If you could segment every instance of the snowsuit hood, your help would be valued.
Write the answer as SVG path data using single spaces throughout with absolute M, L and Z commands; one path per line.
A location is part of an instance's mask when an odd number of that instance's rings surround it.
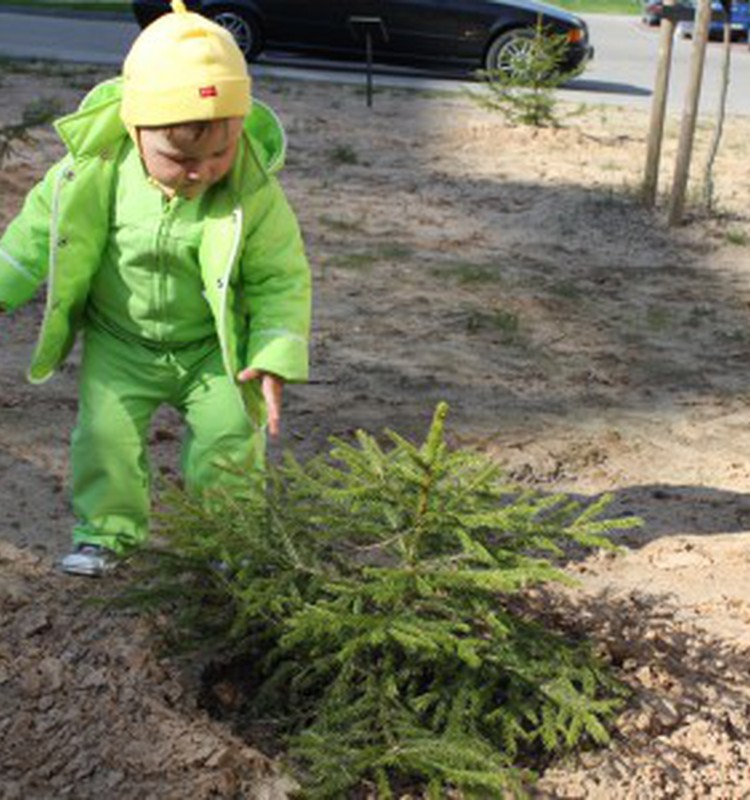
M 117 78 L 98 85 L 85 97 L 77 111 L 56 121 L 55 129 L 74 159 L 101 156 L 102 152 L 119 147 L 127 134 L 127 130 L 120 116 L 122 93 L 122 78 Z M 245 118 L 244 138 L 251 149 L 251 155 L 264 174 L 273 175 L 283 168 L 286 154 L 286 138 L 279 120 L 270 108 L 258 100 L 254 100 L 250 114 Z M 230 184 L 240 171 L 241 165 L 236 164 L 230 176 Z

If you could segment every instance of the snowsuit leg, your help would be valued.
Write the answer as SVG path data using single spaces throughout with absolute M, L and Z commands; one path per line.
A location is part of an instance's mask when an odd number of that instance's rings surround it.
M 240 392 L 227 375 L 218 345 L 198 365 L 187 365 L 188 373 L 176 406 L 185 419 L 187 430 L 183 443 L 181 463 L 187 490 L 198 494 L 217 488 L 241 487 L 244 481 L 224 468 L 230 466 L 262 476 L 265 460 L 265 436 L 263 431 L 257 431 L 251 423 L 243 406 Z
M 150 504 L 150 477 L 147 448 L 148 428 L 154 413 L 163 402 L 174 406 L 184 414 L 189 429 L 183 448 L 183 466 L 188 487 L 195 492 L 238 481 L 218 465 L 227 462 L 263 469 L 263 435 L 255 432 L 240 403 L 236 388 L 224 371 L 218 343 L 211 342 L 174 350 L 152 350 L 92 328 L 86 331 L 79 383 L 79 414 L 72 440 L 73 508 L 79 521 L 73 532 L 73 543 L 89 542 L 120 552 L 144 542 L 148 535 Z

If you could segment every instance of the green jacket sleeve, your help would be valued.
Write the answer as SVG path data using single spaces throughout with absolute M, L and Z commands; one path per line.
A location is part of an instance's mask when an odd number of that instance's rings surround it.
M 0 305 L 9 310 L 14 310 L 32 298 L 47 275 L 49 260 L 51 214 L 55 189 L 60 171 L 65 167 L 65 159 L 54 165 L 48 172 L 43 180 L 30 191 L 19 214 L 13 219 L 0 239 Z
M 246 209 L 249 221 L 242 258 L 242 273 L 250 325 L 246 366 L 277 374 L 288 381 L 305 381 L 308 375 L 308 357 L 311 308 L 311 283 L 310 272 L 298 223 L 277 180 L 272 177 L 254 193 Z

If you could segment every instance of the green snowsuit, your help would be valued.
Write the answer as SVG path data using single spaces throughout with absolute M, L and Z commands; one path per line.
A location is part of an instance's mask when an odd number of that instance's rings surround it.
M 0 304 L 11 312 L 32 298 L 42 282 L 47 281 L 46 311 L 28 375 L 35 384 L 47 380 L 68 354 L 80 329 L 85 333 L 79 384 L 79 413 L 71 451 L 74 510 L 78 518 L 73 541 L 97 543 L 119 551 L 144 540 L 148 532 L 149 484 L 145 441 L 152 415 L 163 402 L 178 408 L 187 424 L 182 463 L 187 485 L 198 492 L 232 479 L 222 465 L 231 462 L 262 469 L 265 442 L 265 407 L 256 383 L 238 385 L 236 375 L 243 367 L 253 367 L 295 382 L 306 380 L 310 310 L 310 276 L 298 225 L 274 175 L 284 163 L 285 137 L 276 116 L 257 100 L 246 121 L 233 167 L 224 180 L 193 201 L 168 201 L 148 180 L 132 142 L 119 117 L 121 82 L 114 80 L 95 87 L 78 110 L 55 125 L 69 152 L 34 189 L 0 240 Z

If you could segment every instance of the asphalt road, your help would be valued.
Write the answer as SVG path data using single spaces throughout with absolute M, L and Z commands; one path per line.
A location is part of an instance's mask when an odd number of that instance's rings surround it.
M 658 60 L 659 40 L 659 29 L 646 27 L 636 18 L 605 15 L 590 15 L 585 18 L 590 26 L 591 39 L 596 49 L 595 59 L 583 75 L 574 81 L 564 93 L 567 99 L 640 106 L 650 107 Z M 750 50 L 747 43 L 732 44 L 731 55 L 731 77 L 728 98 L 729 113 L 750 114 Z M 684 107 L 693 50 L 693 42 L 675 37 L 670 78 L 669 105 L 672 110 L 680 110 Z M 710 42 L 707 49 L 701 100 L 701 112 L 713 113 L 717 107 L 720 88 L 723 44 L 719 42 Z
M 650 104 L 658 54 L 658 29 L 645 27 L 637 18 L 606 15 L 591 15 L 587 17 L 597 55 L 583 75 L 570 83 L 561 93 L 564 98 L 576 102 L 628 105 L 648 108 Z M 0 6 L 0 56 L 38 58 L 109 64 L 116 70 L 138 31 L 136 24 L 126 20 L 107 20 L 70 16 L 19 13 Z M 267 58 L 252 67 L 257 78 L 266 74 L 317 80 L 322 78 L 360 84 L 364 82 L 363 74 L 336 66 L 276 57 Z M 747 45 L 737 43 L 732 46 L 732 76 L 728 104 L 730 113 L 750 114 L 750 51 Z M 670 110 L 679 111 L 684 105 L 692 48 L 692 42 L 675 39 L 669 98 Z M 421 86 L 434 89 L 461 88 L 462 82 L 454 78 L 432 77 L 402 70 L 391 70 L 375 75 L 375 86 L 392 85 Z M 717 104 L 722 47 L 719 43 L 711 43 L 708 49 L 701 104 L 702 113 L 712 113 Z

